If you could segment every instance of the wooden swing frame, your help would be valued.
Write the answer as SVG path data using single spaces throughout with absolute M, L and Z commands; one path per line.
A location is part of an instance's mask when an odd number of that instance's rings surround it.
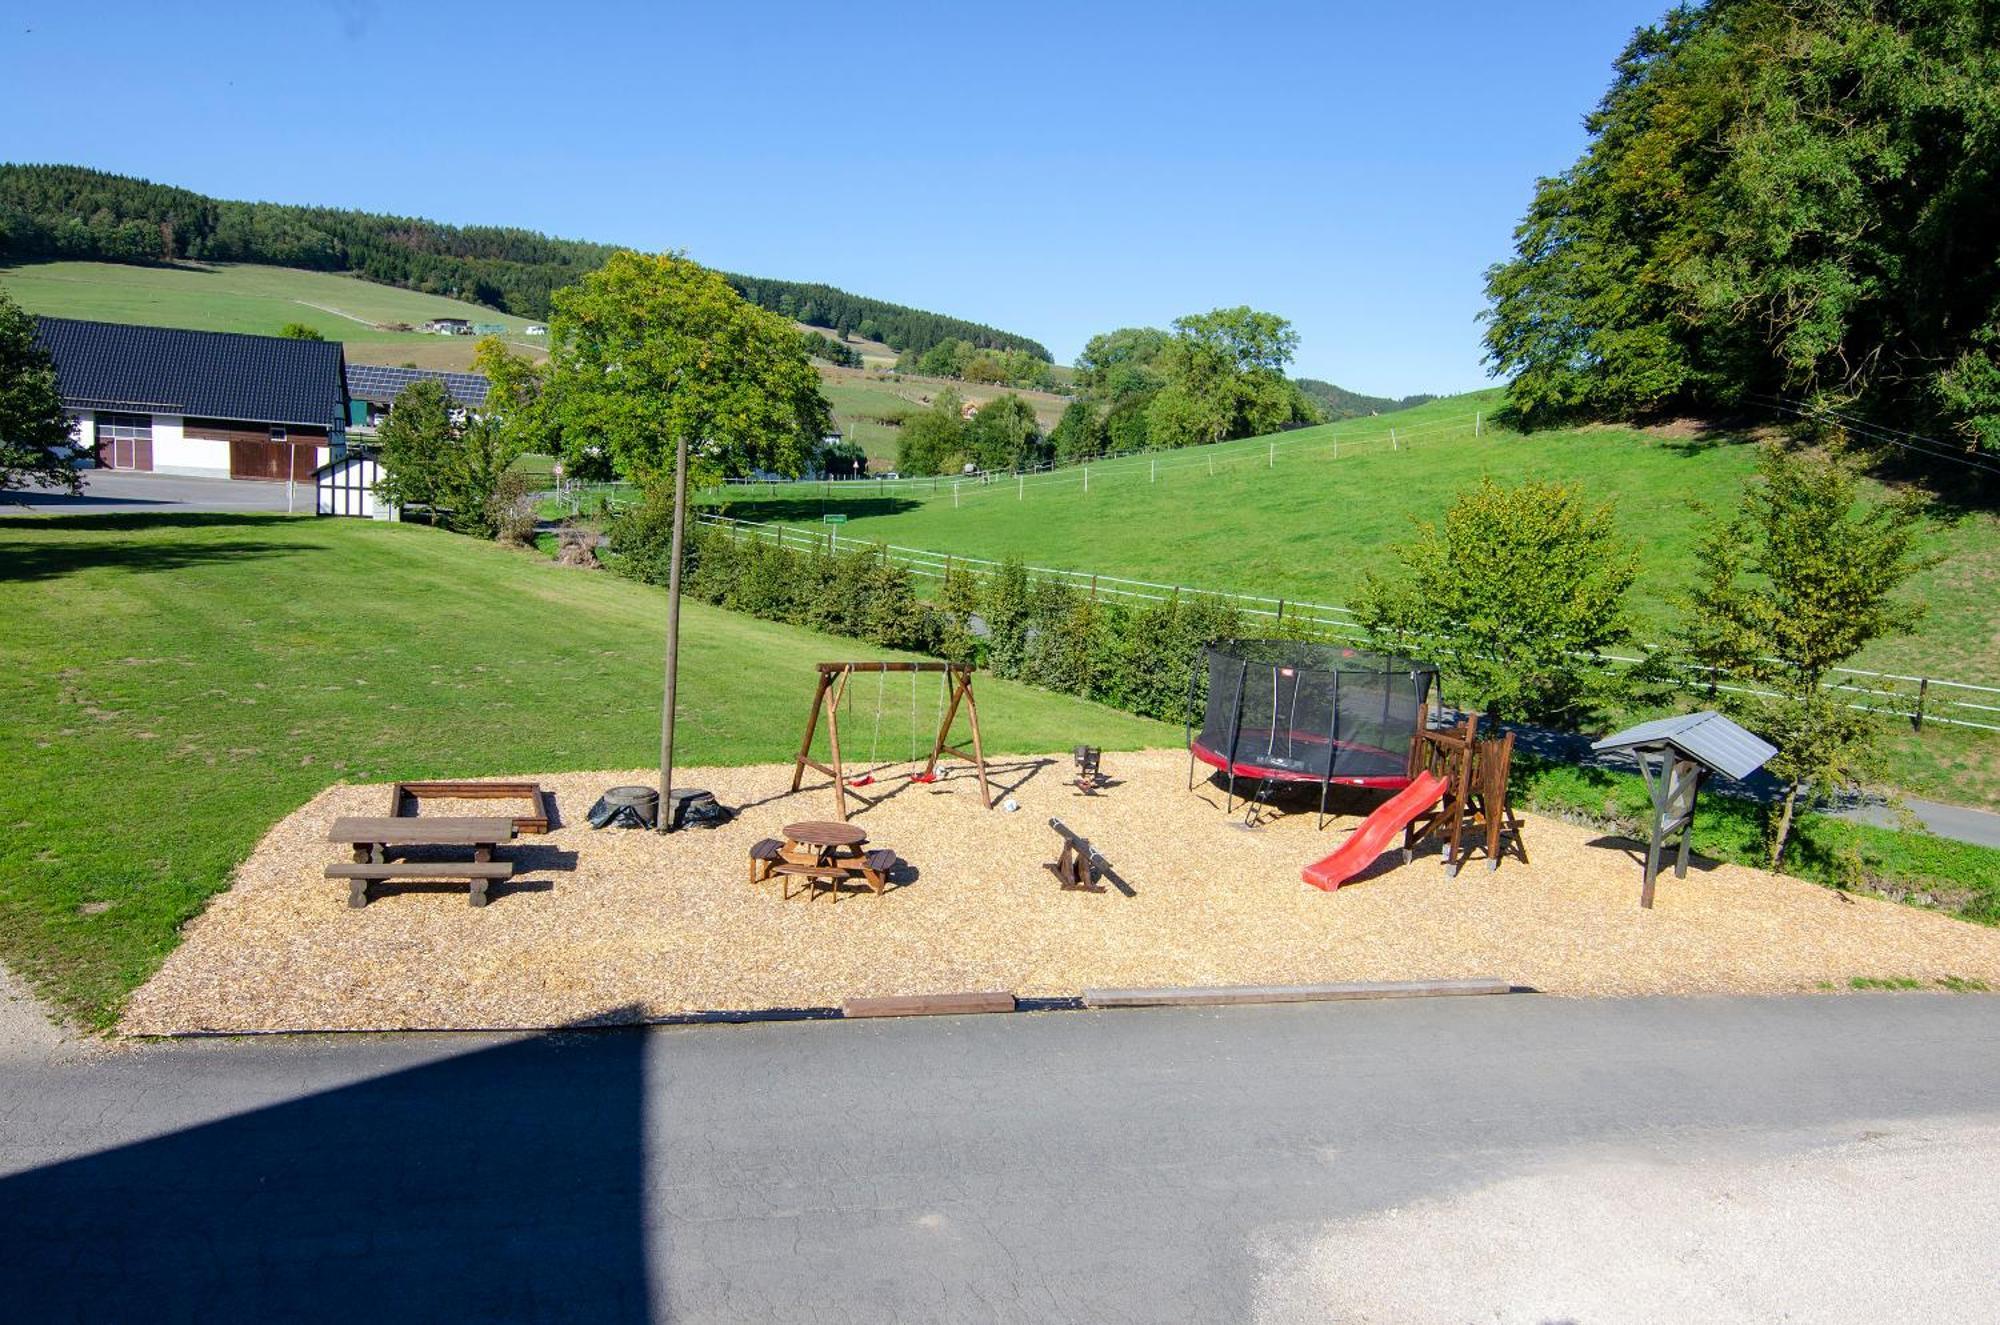
M 944 673 L 951 692 L 923 772 L 915 780 L 932 781 L 940 758 L 948 753 L 971 762 L 976 770 L 984 809 L 992 805 L 972 683 L 973 667 L 941 661 L 818 662 L 818 683 L 797 757 L 790 792 L 798 793 L 808 767 L 832 777 L 838 816 L 843 822 L 849 820 L 848 795 L 871 807 L 884 797 L 864 796 L 849 786 L 844 773 L 839 736 L 839 710 L 849 684 L 855 673 Z M 971 750 L 949 743 L 948 738 L 962 704 L 970 725 Z M 812 743 L 823 713 L 827 724 L 831 765 L 812 758 Z

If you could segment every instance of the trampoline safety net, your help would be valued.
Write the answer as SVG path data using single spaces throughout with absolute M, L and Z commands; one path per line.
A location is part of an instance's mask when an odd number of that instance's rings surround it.
M 1421 725 L 1438 670 L 1432 665 L 1347 647 L 1280 640 L 1224 641 L 1207 649 L 1208 692 L 1200 732 L 1193 739 L 1192 754 L 1238 777 L 1399 787 L 1406 781 L 1409 749 Z

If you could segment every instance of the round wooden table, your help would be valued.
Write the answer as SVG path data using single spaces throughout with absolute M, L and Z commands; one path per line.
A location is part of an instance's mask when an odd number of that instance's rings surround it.
M 812 849 L 817 859 L 823 862 L 844 855 L 858 854 L 858 849 L 868 841 L 867 833 L 851 824 L 835 821 L 805 821 L 784 826 L 782 831 L 789 844 Z

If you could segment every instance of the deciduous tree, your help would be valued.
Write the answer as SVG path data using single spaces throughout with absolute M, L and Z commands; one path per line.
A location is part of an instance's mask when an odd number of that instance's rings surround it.
M 80 493 L 82 484 L 71 449 L 73 426 L 62 405 L 52 357 L 34 339 L 34 321 L 6 294 L 0 291 L 0 493 L 32 486 L 61 488 Z
M 1687 658 L 1737 686 L 1718 693 L 1718 701 L 1780 748 L 1767 767 L 1787 786 L 1770 838 L 1773 867 L 1781 862 L 1799 795 L 1806 785 L 1855 780 L 1868 770 L 1880 718 L 1850 707 L 1861 697 L 1828 684 L 1833 672 L 1875 639 L 1911 631 L 1925 608 L 1898 595 L 1909 576 L 1933 561 L 1919 552 L 1924 517 L 1918 499 L 1867 500 L 1853 471 L 1837 461 L 1789 454 L 1773 447 L 1763 456 L 1758 480 L 1746 488 L 1737 512 L 1712 519 L 1697 550 L 1697 572 L 1677 641 Z
M 653 257 L 622 251 L 576 284 L 556 292 L 551 325 L 552 351 L 546 382 L 551 417 L 559 426 L 566 452 L 600 445 L 618 474 L 643 484 L 672 473 L 676 440 L 687 439 L 696 473 L 712 478 L 764 470 L 797 475 L 831 423 L 817 373 L 802 352 L 795 328 L 786 319 L 747 303 L 722 276 L 674 253 Z
M 1416 537 L 1397 549 L 1398 571 L 1388 577 L 1366 574 L 1355 607 L 1364 626 L 1383 648 L 1441 661 L 1457 702 L 1479 707 L 1500 717 L 1578 728 L 1592 719 L 1615 690 L 1603 653 L 1630 637 L 1624 597 L 1638 570 L 1638 556 L 1615 532 L 1613 507 L 1589 503 L 1579 486 L 1535 481 L 1505 487 L 1489 478 L 1456 496 L 1440 523 L 1418 522 Z

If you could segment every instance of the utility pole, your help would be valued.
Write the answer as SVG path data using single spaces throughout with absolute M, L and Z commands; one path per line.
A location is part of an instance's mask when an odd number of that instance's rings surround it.
M 682 559 L 687 479 L 687 438 L 683 429 L 676 441 L 675 492 L 670 545 L 669 594 L 661 739 L 661 763 L 657 831 L 665 833 L 672 831 L 672 776 L 675 724 Z

